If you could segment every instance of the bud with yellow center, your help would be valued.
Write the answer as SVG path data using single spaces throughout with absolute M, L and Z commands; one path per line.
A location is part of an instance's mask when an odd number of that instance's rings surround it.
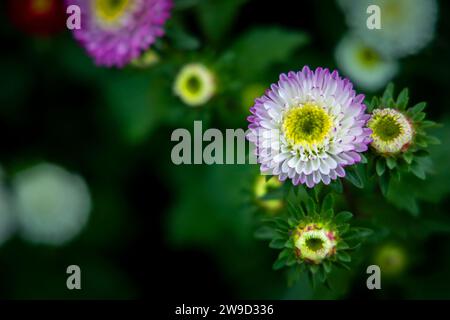
M 314 264 L 320 264 L 323 260 L 336 254 L 337 236 L 335 232 L 320 224 L 312 223 L 303 227 L 299 226 L 295 232 L 293 237 L 294 239 L 295 251 L 298 258 L 307 262 Z
M 408 118 L 404 114 L 397 110 L 390 108 L 386 108 L 382 109 L 378 109 L 374 110 L 371 118 L 368 123 L 368 127 L 373 131 L 371 136 L 373 140 L 371 145 L 379 154 L 395 154 L 406 151 L 412 142 L 414 135 L 414 130 L 412 125 Z
M 214 95 L 216 91 L 216 82 L 213 73 L 204 65 L 196 63 L 185 65 L 178 74 L 175 81 L 174 88 L 174 93 L 186 104 L 193 107 L 202 105 L 208 102 Z

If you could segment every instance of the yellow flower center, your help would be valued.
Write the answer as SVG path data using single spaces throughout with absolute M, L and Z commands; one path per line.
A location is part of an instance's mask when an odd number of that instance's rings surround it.
M 376 109 L 368 123 L 368 127 L 373 131 L 371 136 L 373 140 L 371 144 L 377 151 L 383 154 L 394 154 L 401 151 L 412 142 L 414 133 L 413 127 L 412 126 L 404 115 L 395 109 L 384 108 L 386 109 Z
M 375 117 L 373 122 L 371 122 L 370 127 L 373 131 L 373 136 L 375 136 L 379 139 L 386 142 L 390 141 L 396 138 L 403 133 L 403 131 L 399 123 L 396 118 L 394 114 L 386 114 L 378 117 Z
M 322 143 L 332 128 L 333 121 L 329 114 L 322 108 L 312 103 L 308 103 L 288 110 L 284 117 L 283 124 L 283 128 L 286 139 L 292 144 L 296 145 L 306 146 L 310 147 Z
M 323 240 L 320 238 L 310 238 L 306 240 L 305 243 L 309 250 L 316 252 L 322 249 L 324 245 L 324 240 Z
M 191 106 L 198 106 L 204 104 L 210 100 L 215 93 L 216 88 L 214 76 L 208 68 L 200 64 L 191 64 L 184 67 L 177 76 L 174 86 L 175 94 L 179 96 L 185 103 Z
M 323 227 L 319 224 L 313 224 L 315 223 L 304 226 L 299 226 L 293 236 L 297 257 L 305 260 L 311 263 L 318 264 L 328 257 L 332 256 L 336 253 L 337 237 L 336 233 Z
M 193 95 L 198 94 L 202 87 L 202 83 L 200 79 L 197 75 L 191 75 L 190 77 L 186 79 L 186 84 L 185 82 L 186 87 L 186 91 L 187 90 L 193 94 Z
M 360 61 L 361 65 L 362 65 L 368 68 L 373 68 L 377 66 L 381 61 L 381 57 L 380 56 L 377 52 L 372 49 L 368 47 L 362 47 L 357 53 L 357 59 Z
M 118 24 L 121 19 L 125 14 L 129 12 L 129 7 L 133 4 L 134 0 L 93 0 L 93 10 L 98 20 L 102 22 L 104 25 L 111 26 Z

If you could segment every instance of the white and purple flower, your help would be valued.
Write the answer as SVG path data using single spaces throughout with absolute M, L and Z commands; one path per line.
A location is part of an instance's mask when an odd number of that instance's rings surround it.
M 305 66 L 302 71 L 282 74 L 278 83 L 271 86 L 261 98 L 256 99 L 255 104 L 250 110 L 252 115 L 248 117 L 250 131 L 247 137 L 256 147 L 255 151 L 261 166 L 261 172 L 278 176 L 281 181 L 291 179 L 294 185 L 305 184 L 310 188 L 321 182 L 328 184 L 339 177 L 345 177 L 345 167 L 362 161 L 360 153 L 366 151 L 371 140 L 370 136 L 371 130 L 365 127 L 370 116 L 365 113 L 366 107 L 363 103 L 364 95 L 356 95 L 351 82 L 340 77 L 337 71 L 330 72 L 328 69 L 318 68 L 314 71 Z
M 172 0 L 66 0 L 67 5 L 78 5 L 81 9 L 82 18 L 81 29 L 73 31 L 75 38 L 83 45 L 90 56 L 94 58 L 96 64 L 110 67 L 113 66 L 122 67 L 130 62 L 146 50 L 160 37 L 164 34 L 163 25 L 169 16 L 172 5 Z

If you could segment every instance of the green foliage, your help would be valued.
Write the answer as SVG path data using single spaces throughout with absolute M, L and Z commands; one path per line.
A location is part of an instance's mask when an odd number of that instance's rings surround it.
M 230 53 L 232 57 L 233 72 L 242 79 L 261 79 L 267 71 L 273 64 L 282 62 L 294 53 L 294 51 L 307 44 L 309 40 L 308 36 L 304 32 L 300 31 L 287 30 L 276 27 L 260 27 L 249 31 L 243 34 L 230 49 Z
M 205 33 L 209 40 L 216 43 L 229 33 L 240 9 L 248 0 L 238 0 L 234 1 L 224 0 L 214 0 L 216 1 L 201 0 L 196 8 L 197 14 L 204 33 Z
M 153 75 L 141 73 L 132 73 L 126 77 L 115 75 L 111 76 L 106 86 L 106 95 L 108 104 L 111 108 L 112 114 L 118 125 L 125 140 L 134 143 L 139 143 L 153 131 L 160 120 L 163 110 L 159 107 L 167 100 L 162 93 L 163 91 L 159 89 L 160 83 Z

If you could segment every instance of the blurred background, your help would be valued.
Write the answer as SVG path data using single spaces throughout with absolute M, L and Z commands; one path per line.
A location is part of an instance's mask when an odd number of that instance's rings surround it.
M 37 14 L 25 9 L 24 3 L 38 0 L 2 1 L 0 8 L 0 30 L 3 46 L 0 63 L 0 298 L 5 299 L 130 299 L 154 296 L 164 299 L 227 298 L 257 299 L 424 298 L 450 299 L 450 199 L 450 89 L 449 1 L 392 1 L 398 5 L 386 11 L 386 23 L 396 34 L 380 34 L 388 40 L 371 39 L 367 28 L 359 29 L 352 11 L 358 1 L 321 1 L 209 0 L 176 0 L 171 16 L 166 25 L 166 36 L 158 40 L 146 57 L 121 69 L 97 67 L 65 27 L 63 1 L 49 0 L 48 14 Z M 251 104 L 281 73 L 300 69 L 304 66 L 336 68 L 353 81 L 357 90 L 369 98 L 383 91 L 389 81 L 393 81 L 398 89 L 409 87 L 412 102 L 428 101 L 428 117 L 444 125 L 433 132 L 443 142 L 432 149 L 429 175 L 426 181 L 411 178 L 385 203 L 376 196 L 355 190 L 353 205 L 377 232 L 356 255 L 350 271 L 337 269 L 332 280 L 334 289 L 311 288 L 305 277 L 288 287 L 284 272 L 271 270 L 277 253 L 264 242 L 255 239 L 254 233 L 261 217 L 274 216 L 286 208 L 276 190 L 284 188 L 260 179 L 257 165 L 174 165 L 171 161 L 171 133 L 177 128 L 193 129 L 193 120 L 203 120 L 203 128 L 246 128 Z M 181 69 L 192 63 L 201 63 L 214 75 L 216 89 L 213 96 L 200 106 L 192 107 L 174 93 L 174 82 Z M 381 290 L 369 291 L 366 287 L 366 266 L 378 263 L 384 271 Z M 82 290 L 68 290 L 66 268 L 70 265 L 80 265 Z M 407 32 L 394 24 L 400 21 L 409 25 Z

